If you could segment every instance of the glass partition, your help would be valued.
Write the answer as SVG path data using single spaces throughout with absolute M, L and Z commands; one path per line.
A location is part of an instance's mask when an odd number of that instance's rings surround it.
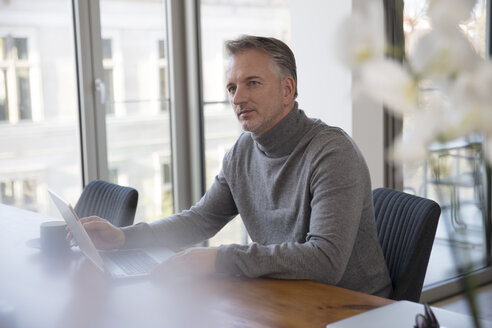
M 429 161 L 415 165 L 403 165 L 404 191 L 435 200 L 441 205 L 442 211 L 424 285 L 428 286 L 439 283 L 457 276 L 457 267 L 465 263 L 455 255 L 465 254 L 465 261 L 470 261 L 474 270 L 485 267 L 488 244 L 486 233 L 487 214 L 485 188 L 486 180 L 483 161 L 482 138 L 478 135 L 473 135 L 446 143 L 434 143 L 429 149 L 430 157 Z M 429 4 L 429 0 L 404 0 L 404 24 L 406 55 L 411 55 L 414 48 L 415 41 L 433 28 L 425 12 Z M 485 58 L 486 32 L 486 0 L 478 0 L 470 19 L 459 26 L 468 37 L 479 54 Z M 433 85 L 427 84 L 422 91 L 424 96 L 421 100 L 424 109 L 431 104 L 427 100 L 436 90 Z M 411 116 L 405 115 L 403 122 L 403 138 L 407 131 L 417 129 Z

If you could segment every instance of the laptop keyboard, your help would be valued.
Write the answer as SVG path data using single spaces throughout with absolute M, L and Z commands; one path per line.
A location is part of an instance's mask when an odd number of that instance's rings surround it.
M 136 249 L 129 250 L 122 250 L 105 252 L 103 256 L 118 265 L 126 274 L 131 275 L 136 275 L 147 274 L 151 272 L 158 264 L 158 262 L 144 251 Z

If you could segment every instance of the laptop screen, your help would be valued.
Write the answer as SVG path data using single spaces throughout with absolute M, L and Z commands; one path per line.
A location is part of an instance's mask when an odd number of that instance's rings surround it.
M 56 206 L 67 224 L 79 247 L 84 253 L 100 270 L 105 271 L 104 266 L 104 262 L 95 246 L 84 228 L 80 222 L 78 217 L 71 205 L 51 190 L 47 189 Z

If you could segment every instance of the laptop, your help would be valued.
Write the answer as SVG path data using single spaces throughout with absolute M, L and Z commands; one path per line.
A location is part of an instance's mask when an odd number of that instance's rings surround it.
M 174 254 L 170 249 L 164 248 L 140 249 L 131 249 L 102 251 L 97 249 L 88 234 L 79 220 L 78 216 L 71 205 L 50 189 L 47 190 L 69 228 L 80 249 L 86 257 L 96 265 L 100 270 L 114 278 L 129 278 L 144 277 L 149 275 L 155 267 Z

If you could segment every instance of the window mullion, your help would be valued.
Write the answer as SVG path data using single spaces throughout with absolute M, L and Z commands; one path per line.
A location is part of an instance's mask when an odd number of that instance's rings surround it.
M 199 41 L 197 14 L 198 6 L 196 0 L 175 1 L 167 0 L 168 14 L 170 84 L 172 145 L 173 181 L 174 207 L 177 212 L 188 208 L 202 197 L 204 187 L 203 142 L 202 123 L 200 107 L 200 70 L 198 62 L 199 56 Z
M 80 125 L 84 185 L 95 179 L 108 179 L 108 174 L 105 111 L 102 102 L 102 95 L 96 91 L 96 80 L 103 81 L 102 50 L 99 0 L 73 0 L 77 65 Z

